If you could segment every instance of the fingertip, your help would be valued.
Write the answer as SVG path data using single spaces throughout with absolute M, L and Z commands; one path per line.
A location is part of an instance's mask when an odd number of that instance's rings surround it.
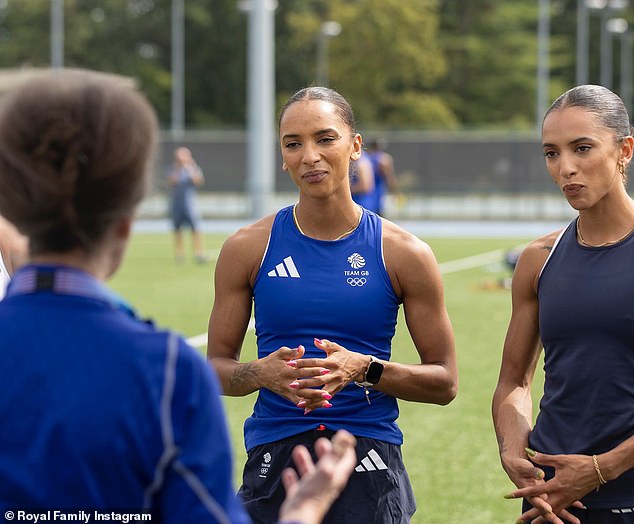
M 539 469 L 537 469 L 535 473 L 535 478 L 538 480 L 542 480 L 545 478 L 545 474 L 543 470 Z
M 290 468 L 285 468 L 282 472 L 282 482 L 287 492 L 298 480 L 297 474 L 294 469 L 289 467 Z

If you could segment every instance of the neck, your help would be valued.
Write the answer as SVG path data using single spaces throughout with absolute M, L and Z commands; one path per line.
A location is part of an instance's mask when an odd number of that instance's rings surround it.
M 338 240 L 347 236 L 354 232 L 360 223 L 363 214 L 362 208 L 350 199 L 349 205 L 341 206 L 312 206 L 305 202 L 301 201 L 293 207 L 293 215 L 295 223 L 298 229 L 303 235 L 320 240 Z
M 29 259 L 30 263 L 64 265 L 80 269 L 92 275 L 103 283 L 110 278 L 120 266 L 130 237 L 132 225 L 132 215 L 123 217 L 117 221 L 108 229 L 99 243 L 95 245 L 93 249 L 89 251 L 80 248 L 76 248 L 63 252 L 47 252 L 32 254 Z
M 591 209 L 580 211 L 577 221 L 577 235 L 580 244 L 592 247 L 601 247 L 617 243 L 623 240 L 631 234 L 634 230 L 634 203 L 629 197 L 620 205 L 611 205 L 600 208 L 595 207 Z
M 105 262 L 106 257 L 100 257 L 87 255 L 83 252 L 72 251 L 61 253 L 42 253 L 31 256 L 29 261 L 34 264 L 55 265 L 59 265 L 66 266 L 82 270 L 90 274 L 99 280 L 105 281 L 112 273 Z

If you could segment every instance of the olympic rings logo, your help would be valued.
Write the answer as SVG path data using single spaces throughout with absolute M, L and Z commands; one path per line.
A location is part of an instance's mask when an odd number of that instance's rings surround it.
M 349 277 L 346 281 L 350 286 L 357 287 L 363 286 L 367 281 L 367 279 L 365 278 L 356 278 Z

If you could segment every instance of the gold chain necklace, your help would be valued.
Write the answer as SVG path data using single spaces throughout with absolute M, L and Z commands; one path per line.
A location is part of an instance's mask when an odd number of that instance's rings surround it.
M 586 241 L 583 237 L 581 231 L 580 224 L 580 220 L 578 217 L 577 222 L 577 237 L 579 242 L 584 246 L 588 247 L 599 248 L 613 245 L 618 243 L 622 241 L 628 237 L 634 230 L 634 225 L 622 236 L 615 240 L 606 242 L 599 244 L 591 244 Z
M 362 218 L 363 214 L 363 210 L 359 205 L 359 216 L 356 225 L 341 235 L 329 241 L 336 241 L 341 239 L 351 234 L 358 228 Z M 296 212 L 296 208 L 297 204 L 296 203 L 293 207 L 292 211 L 294 222 L 300 233 L 305 236 L 309 236 L 302 229 L 299 223 Z

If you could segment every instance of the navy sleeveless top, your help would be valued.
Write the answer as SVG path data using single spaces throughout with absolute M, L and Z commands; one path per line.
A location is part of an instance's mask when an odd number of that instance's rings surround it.
M 303 235 L 294 224 L 292 206 L 280 210 L 274 220 L 267 248 L 253 290 L 258 357 L 263 358 L 283 346 L 294 348 L 301 344 L 306 348 L 305 358 L 325 358 L 325 353 L 314 346 L 314 338 L 325 338 L 352 350 L 389 361 L 400 301 L 393 290 L 382 256 L 382 225 L 380 217 L 364 209 L 359 226 L 351 235 L 336 241 L 316 240 Z M 369 437 L 396 444 L 402 444 L 402 434 L 396 423 L 398 408 L 395 397 L 370 389 L 370 405 L 366 400 L 364 390 L 353 383 L 332 397 L 333 408 L 320 408 L 308 414 L 286 399 L 264 388 L 259 391 L 253 414 L 245 423 L 245 443 L 247 450 L 255 446 L 276 441 L 324 425 L 333 430 L 344 428 L 357 436 Z
M 599 454 L 608 451 L 634 434 L 634 234 L 616 244 L 604 247 L 583 247 L 576 241 L 576 221 L 572 221 L 554 247 L 542 271 L 538 284 L 539 322 L 545 357 L 545 381 L 544 392 L 535 426 L 529 438 L 531 448 L 543 452 L 557 454 Z M 583 498 L 586 506 L 595 510 L 634 506 L 634 468 Z

